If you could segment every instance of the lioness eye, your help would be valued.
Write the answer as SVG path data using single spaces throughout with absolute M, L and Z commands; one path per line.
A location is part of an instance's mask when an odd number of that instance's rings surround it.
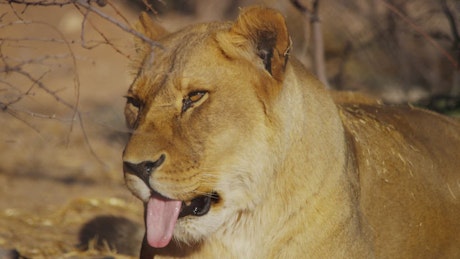
M 134 97 L 130 96 L 125 96 L 126 100 L 127 100 L 125 108 L 125 115 L 126 121 L 128 128 L 133 129 L 135 128 L 137 123 L 139 112 L 139 110 L 142 105 L 141 101 L 138 99 Z
M 194 104 L 202 99 L 207 93 L 206 91 L 195 91 L 193 92 L 192 92 L 182 100 L 182 112 L 184 112 L 188 109 L 194 106 Z
M 138 99 L 131 96 L 125 96 L 126 100 L 127 100 L 127 104 L 130 104 L 137 108 L 140 108 L 141 104 L 141 103 Z

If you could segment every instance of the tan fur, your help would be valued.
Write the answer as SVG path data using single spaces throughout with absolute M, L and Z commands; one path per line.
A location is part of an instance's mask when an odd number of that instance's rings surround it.
M 330 90 L 330 94 L 336 104 L 359 104 L 378 105 L 383 104 L 383 101 L 379 99 L 369 95 L 361 92 L 351 91 L 342 91 Z
M 244 10 L 235 23 L 215 23 L 195 25 L 173 34 L 167 34 L 144 15 L 139 22 L 145 33 L 162 44 L 163 48 L 140 47 L 142 56 L 138 74 L 128 93 L 126 112 L 128 124 L 133 131 L 123 155 L 124 162 L 156 161 L 164 153 L 166 160 L 150 177 L 150 187 L 129 172 L 125 172 L 126 182 L 133 193 L 145 202 L 149 199 L 151 188 L 166 197 L 188 201 L 199 195 L 215 191 L 222 197 L 205 216 L 189 216 L 178 220 L 173 240 L 167 248 L 153 249 L 144 243 L 141 257 L 169 258 L 173 257 L 206 258 L 460 258 L 460 124 L 455 120 L 415 108 L 383 106 L 377 101 L 359 97 L 354 104 L 352 96 L 336 104 L 325 89 L 298 61 L 289 56 L 290 42 L 284 20 L 280 14 L 270 9 L 253 7 Z M 207 92 L 186 111 L 182 111 L 183 101 L 193 91 Z M 262 61 L 267 49 L 271 57 L 269 61 Z

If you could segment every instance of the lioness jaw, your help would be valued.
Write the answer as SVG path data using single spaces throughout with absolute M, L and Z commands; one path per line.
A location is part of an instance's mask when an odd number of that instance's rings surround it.
M 199 24 L 171 34 L 142 13 L 137 28 L 162 46 L 157 48 L 139 40 L 135 43 L 139 54 L 136 77 L 128 92 L 125 113 L 128 126 L 132 132 L 123 154 L 125 179 L 129 189 L 145 203 L 146 232 L 141 257 L 179 258 L 372 258 L 455 258 L 460 256 L 460 133 L 460 123 L 456 120 L 411 107 L 384 106 L 377 100 L 360 95 L 333 93 L 333 97 L 295 58 L 288 56 L 291 45 L 285 22 L 281 14 L 269 8 L 251 7 L 243 10 L 235 22 Z

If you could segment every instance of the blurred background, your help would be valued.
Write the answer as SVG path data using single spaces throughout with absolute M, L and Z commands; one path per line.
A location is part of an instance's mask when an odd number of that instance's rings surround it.
M 95 1 L 41 0 L 0 0 L 0 256 L 36 258 L 91 258 L 124 257 L 132 247 L 112 247 L 85 232 L 85 224 L 98 224 L 102 227 L 128 219 L 132 224 L 142 225 L 142 204 L 129 193 L 123 182 L 121 156 L 127 133 L 123 116 L 124 96 L 132 80 L 134 52 L 132 29 L 141 11 L 148 11 L 168 30 L 173 31 L 194 23 L 218 20 L 230 20 L 236 17 L 241 7 L 257 4 L 276 8 L 285 15 L 293 42 L 293 54 L 314 72 L 318 72 L 318 63 L 314 57 L 318 50 L 318 38 L 314 28 L 319 22 L 324 51 L 319 53 L 324 59 L 324 76 L 331 89 L 361 91 L 383 99 L 386 103 L 418 105 L 457 117 L 460 104 L 460 44 L 459 27 L 460 0 L 358 0 L 352 1 L 330 0 L 218 0 L 99 0 Z M 94 240 L 86 252 L 78 251 L 79 243 Z M 142 233 L 133 232 L 128 239 L 137 244 Z M 102 247 L 103 253 L 91 248 Z M 123 234 L 115 231 L 114 236 Z

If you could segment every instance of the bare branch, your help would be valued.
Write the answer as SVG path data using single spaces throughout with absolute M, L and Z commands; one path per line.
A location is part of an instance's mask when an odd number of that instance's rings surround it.
M 163 48 L 158 42 L 156 42 L 149 38 L 145 35 L 133 29 L 129 26 L 117 20 L 96 8 L 90 5 L 91 4 L 86 1 L 82 0 L 74 0 L 76 5 L 83 7 L 93 12 L 102 18 L 112 23 L 117 26 L 121 29 L 139 38 L 152 46 Z
M 80 126 L 81 131 L 82 129 L 83 136 L 85 140 L 85 142 L 90 152 L 93 156 L 100 164 L 105 165 L 107 164 L 102 160 L 100 158 L 96 153 L 93 148 L 89 140 L 89 138 L 85 128 L 83 119 L 80 112 L 78 112 L 78 119 Z
M 108 45 L 114 50 L 118 53 L 127 58 L 129 58 L 129 55 L 125 53 L 120 49 L 113 44 L 106 36 L 88 17 L 89 13 L 91 12 L 87 9 L 83 10 L 77 6 L 76 6 L 78 10 L 83 16 L 84 18 L 82 22 L 81 33 L 80 32 L 81 46 L 84 48 L 88 49 L 92 49 L 99 46 L 99 45 L 104 44 Z M 94 30 L 105 40 L 103 41 L 94 41 L 93 39 L 93 45 L 87 45 L 90 43 L 85 41 L 85 29 L 86 23 L 89 23 Z M 120 17 L 126 21 L 126 18 L 122 16 L 116 8 L 110 3 L 109 3 L 111 7 L 115 10 Z
M 312 12 L 308 9 L 309 8 L 305 6 L 297 0 L 290 0 L 290 1 L 294 6 L 295 8 L 303 13 L 308 14 Z
M 3 111 L 5 111 L 10 115 L 19 121 L 20 121 L 33 130 L 38 133 L 40 133 L 40 131 L 35 127 L 27 121 L 22 118 L 16 114 L 16 112 L 10 109 L 9 110 L 7 106 L 4 106 L 4 104 L 0 102 L 0 109 Z
M 7 2 L 11 4 L 12 3 L 19 4 L 27 6 L 62 6 L 74 4 L 79 0 L 7 0 Z M 94 2 L 98 5 L 102 7 L 106 5 L 106 0 L 89 0 L 86 2 Z
M 80 80 L 75 55 L 70 44 L 79 43 L 83 48 L 91 49 L 102 44 L 108 45 L 118 53 L 128 58 L 130 57 L 116 46 L 91 18 L 93 14 L 114 25 L 123 31 L 135 36 L 153 47 L 163 48 L 160 44 L 132 28 L 128 21 L 113 3 L 107 0 L 7 0 L 0 3 L 11 5 L 11 12 L 17 17 L 15 22 L 2 22 L 6 14 L 0 14 L 0 29 L 4 29 L 10 26 L 27 25 L 42 25 L 59 35 L 55 38 L 14 37 L 0 36 L 0 63 L 0 75 L 14 76 L 12 80 L 18 79 L 22 82 L 26 80 L 25 84 L 17 86 L 11 83 L 9 78 L 0 79 L 0 85 L 5 86 L 0 91 L 9 91 L 0 100 L 0 110 L 21 121 L 38 133 L 41 132 L 23 116 L 45 119 L 63 120 L 55 114 L 46 114 L 46 112 L 36 112 L 21 108 L 18 104 L 28 97 L 35 95 L 35 90 L 39 89 L 59 104 L 71 110 L 72 114 L 71 118 L 64 120 L 70 124 L 66 139 L 68 145 L 70 142 L 70 136 L 74 129 L 76 123 L 78 123 L 89 151 L 101 164 L 105 164 L 98 156 L 92 146 L 89 139 L 82 114 L 79 109 L 80 95 Z M 24 20 L 22 17 L 29 6 L 64 6 L 66 5 L 73 6 L 82 14 L 82 18 L 80 39 L 70 41 L 55 27 L 47 23 Z M 74 99 L 67 100 L 61 96 L 58 91 L 46 84 L 44 80 L 52 70 L 53 60 L 65 59 L 70 58 L 72 65 Z M 7 43 L 14 43 L 5 45 L 9 48 L 30 48 L 27 42 L 42 42 L 59 43 L 67 48 L 68 53 L 64 55 L 44 55 L 32 57 L 27 60 L 7 56 L 2 50 L 2 44 Z M 90 26 L 103 39 L 99 41 L 88 39 L 87 31 Z M 110 15 L 101 9 L 105 6 L 115 12 L 117 16 Z M 36 70 L 28 70 L 30 65 L 46 67 L 44 72 L 42 68 Z M 23 7 L 18 10 L 17 5 Z
M 126 24 L 119 21 L 103 12 L 90 4 L 94 2 L 99 6 L 102 7 L 107 4 L 107 0 L 7 0 L 8 3 L 21 4 L 27 6 L 61 6 L 73 4 L 73 5 L 82 7 L 96 14 L 102 18 L 112 23 L 124 31 L 129 33 L 139 38 L 143 41 L 153 46 L 162 48 L 161 44 L 152 40 L 145 35 L 135 30 Z M 127 20 L 123 17 L 122 17 L 125 21 Z
M 25 96 L 29 95 L 32 90 L 36 85 L 36 81 L 33 81 L 32 85 L 28 88 L 26 92 L 18 96 L 16 99 L 9 102 L 5 104 L 3 104 L 5 109 L 14 104 L 18 102 Z M 49 71 L 48 71 L 44 73 L 38 78 L 38 80 L 42 80 L 43 78 Z
M 449 23 L 452 35 L 454 39 L 453 40 L 453 49 L 459 51 L 458 62 L 460 62 L 460 35 L 455 18 L 453 12 L 452 12 L 447 4 L 446 0 L 441 0 L 441 6 L 444 13 Z
M 457 61 L 457 65 L 458 64 L 460 63 L 460 35 L 454 14 L 450 8 L 449 7 L 446 0 L 441 0 L 441 6 L 444 13 L 449 23 L 449 24 L 453 38 L 452 48 L 455 53 L 456 51 L 457 57 L 456 56 Z M 454 96 L 459 96 L 460 94 L 460 70 L 456 70 L 454 73 L 453 79 L 453 83 L 451 89 L 451 94 Z
M 313 0 L 313 6 L 311 10 L 305 6 L 297 0 L 290 0 L 292 4 L 308 18 L 309 18 L 312 29 L 312 34 L 313 42 L 312 46 L 313 64 L 313 68 L 316 75 L 320 81 L 324 84 L 327 89 L 330 89 L 330 86 L 327 77 L 324 53 L 325 52 L 323 39 L 321 22 L 319 18 L 319 0 Z

